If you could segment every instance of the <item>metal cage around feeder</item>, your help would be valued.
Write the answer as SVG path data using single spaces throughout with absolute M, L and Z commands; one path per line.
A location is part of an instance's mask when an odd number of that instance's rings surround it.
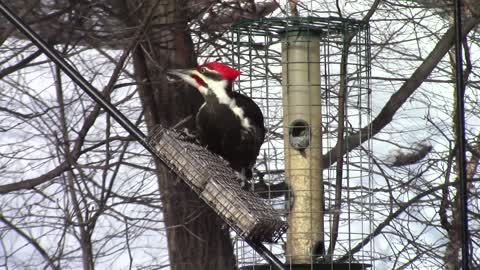
M 373 214 L 366 205 L 372 203 L 372 181 L 370 157 L 371 146 L 368 141 L 357 149 L 350 150 L 348 143 L 363 136 L 370 136 L 371 105 L 370 76 L 370 50 L 369 27 L 367 23 L 351 19 L 306 17 L 302 18 L 277 18 L 243 21 L 233 26 L 232 35 L 234 66 L 243 72 L 236 86 L 237 90 L 249 96 L 262 108 L 268 133 L 257 162 L 255 181 L 250 184 L 253 191 L 261 186 L 262 197 L 269 198 L 272 205 L 289 222 L 289 229 L 283 237 L 283 243 L 270 245 L 271 251 L 284 259 L 288 269 L 364 269 L 372 264 L 373 244 L 361 246 L 361 242 L 370 235 Z M 240 269 L 271 269 L 240 239 L 236 242 Z M 280 191 L 277 187 L 288 187 Z

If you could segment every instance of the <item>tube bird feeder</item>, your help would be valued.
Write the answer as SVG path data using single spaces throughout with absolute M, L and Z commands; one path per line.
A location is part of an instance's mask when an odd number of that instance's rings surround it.
M 322 121 L 320 73 L 320 33 L 308 29 L 297 27 L 288 28 L 281 34 L 282 54 L 282 85 L 284 128 L 285 162 L 285 175 L 291 191 L 291 207 L 288 221 L 290 228 L 287 234 L 287 242 L 286 255 L 288 263 L 297 264 L 311 263 L 314 246 L 324 245 L 323 187 L 321 157 L 322 157 Z

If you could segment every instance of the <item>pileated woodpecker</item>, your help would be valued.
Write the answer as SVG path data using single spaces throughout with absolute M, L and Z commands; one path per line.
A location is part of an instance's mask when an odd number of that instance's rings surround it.
M 228 161 L 230 165 L 244 180 L 252 178 L 252 170 L 265 136 L 264 118 L 260 109 L 254 101 L 246 96 L 232 90 L 233 81 L 240 75 L 239 71 L 219 62 L 211 62 L 192 69 L 178 69 L 168 71 L 167 75 L 175 75 L 197 89 L 203 96 L 205 101 L 196 114 L 196 124 L 199 135 L 200 142 L 205 145 L 211 151 L 218 154 Z

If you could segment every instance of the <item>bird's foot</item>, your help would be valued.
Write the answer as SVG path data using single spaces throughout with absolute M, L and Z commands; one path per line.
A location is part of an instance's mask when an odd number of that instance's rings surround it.
M 239 180 L 240 178 L 240 184 L 241 188 L 245 188 L 247 184 L 248 179 L 247 178 L 245 174 L 244 175 L 244 170 L 240 171 L 242 172 L 235 171 L 235 175 L 236 175 Z
M 253 189 L 253 182 L 249 181 L 253 179 L 252 170 L 248 168 L 243 168 L 239 170 L 241 171 L 235 171 L 236 176 L 240 179 L 240 184 L 243 189 L 248 189 L 249 187 L 247 186 L 251 184 L 250 189 Z
M 188 128 L 184 128 L 183 131 L 184 134 L 188 137 L 192 139 L 194 139 L 198 138 L 198 133 L 194 131 L 190 131 Z
M 196 142 L 198 141 L 198 137 L 199 137 L 197 132 L 193 132 L 188 129 L 189 128 L 184 128 L 181 132 L 181 139 L 185 141 Z

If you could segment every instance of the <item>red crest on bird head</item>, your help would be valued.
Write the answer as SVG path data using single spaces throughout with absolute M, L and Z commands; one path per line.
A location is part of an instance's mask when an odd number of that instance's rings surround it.
M 205 67 L 209 69 L 214 70 L 220 73 L 224 79 L 231 81 L 235 80 L 241 73 L 240 71 L 233 68 L 220 62 L 210 62 L 197 67 L 197 70 L 203 67 Z

